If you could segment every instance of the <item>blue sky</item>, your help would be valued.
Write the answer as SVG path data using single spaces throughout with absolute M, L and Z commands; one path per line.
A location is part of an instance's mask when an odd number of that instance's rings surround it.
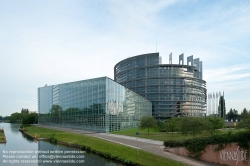
M 231 108 L 236 108 L 240 113 L 245 107 L 250 110 L 250 1 L 223 0 L 219 1 L 179 0 L 142 1 L 126 0 L 119 1 L 115 0 L 101 1 L 88 0 L 45 0 L 41 1 L 24 0 L 20 1 L 12 0 L 0 0 L 0 58 L 1 63 L 0 70 L 0 115 L 4 116 L 16 112 L 20 112 L 22 107 L 37 112 L 37 88 L 46 84 L 50 85 L 104 76 L 113 77 L 113 68 L 116 63 L 126 58 L 141 54 L 155 52 L 157 42 L 157 50 L 162 58 L 164 63 L 168 63 L 168 55 L 173 52 L 173 63 L 177 63 L 179 55 L 183 53 L 185 57 L 192 55 L 196 58 L 200 58 L 203 62 L 203 77 L 207 82 L 208 92 L 224 91 L 227 111 Z

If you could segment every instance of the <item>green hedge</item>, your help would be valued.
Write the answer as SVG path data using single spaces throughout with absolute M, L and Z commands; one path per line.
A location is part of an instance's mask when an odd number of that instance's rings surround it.
M 169 141 L 164 141 L 164 146 L 167 147 L 180 147 L 184 146 L 184 142 L 183 141 L 171 140 L 167 140 Z
M 188 140 L 182 141 L 168 140 L 170 141 L 164 141 L 164 146 L 167 147 L 181 147 L 179 146 L 185 147 L 189 151 L 191 156 L 199 158 L 199 157 L 205 149 L 207 145 L 215 144 L 219 144 L 217 150 L 219 150 L 223 148 L 223 144 L 228 144 L 234 142 L 238 143 L 240 147 L 244 148 L 245 149 L 249 149 L 250 133 L 250 131 L 243 131 L 233 134 L 230 133 L 222 135 L 213 135 L 209 137 L 203 138 L 196 138 Z

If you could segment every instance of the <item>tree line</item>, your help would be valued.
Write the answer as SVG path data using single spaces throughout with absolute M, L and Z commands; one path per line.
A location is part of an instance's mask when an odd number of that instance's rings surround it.
M 226 115 L 226 119 L 244 119 L 245 116 L 249 114 L 249 109 L 248 111 L 245 107 L 243 110 L 239 115 L 238 111 L 236 109 L 232 109 L 232 107 Z
M 26 109 L 22 108 L 21 113 L 16 112 L 16 113 L 11 114 L 10 118 L 9 116 L 10 123 L 18 123 L 26 125 L 27 124 L 37 124 L 38 122 L 38 114 L 36 113 L 30 113 L 28 109 Z
M 219 129 L 223 128 L 225 124 L 225 119 L 220 117 L 213 116 L 203 117 L 174 117 L 169 119 L 165 122 L 161 121 L 157 121 L 151 116 L 146 116 L 141 118 L 140 125 L 139 127 L 142 129 L 147 129 L 149 135 L 149 128 L 153 128 L 158 127 L 160 131 L 164 131 L 171 132 L 173 137 L 173 135 L 176 132 L 184 134 L 190 134 L 194 136 L 194 137 L 204 131 L 208 131 L 209 132 L 214 133 Z M 250 111 L 248 111 L 245 107 L 243 110 L 240 115 L 239 115 L 237 110 L 231 108 L 229 112 L 226 114 L 226 118 L 229 119 L 237 119 L 235 118 L 241 119 L 241 120 L 237 126 L 238 129 L 249 129 L 250 131 Z
M 0 120 L 9 120 L 9 116 L 4 116 L 6 117 L 0 116 Z
M 143 129 L 147 129 L 149 135 L 149 128 L 151 128 L 158 127 L 160 131 L 164 131 L 171 132 L 173 137 L 174 132 L 185 134 L 185 135 L 189 134 L 195 137 L 196 135 L 202 133 L 200 132 L 207 131 L 213 133 L 214 133 L 219 129 L 223 128 L 225 123 L 223 118 L 217 117 L 174 117 L 170 119 L 169 118 L 166 122 L 160 121 L 156 121 L 153 117 L 149 116 L 145 116 L 147 117 L 142 117 L 140 123 L 140 128 Z

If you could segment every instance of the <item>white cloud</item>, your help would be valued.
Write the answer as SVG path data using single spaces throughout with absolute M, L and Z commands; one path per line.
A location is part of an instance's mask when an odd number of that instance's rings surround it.
M 247 71 L 250 71 L 250 67 L 249 64 L 242 64 L 244 65 L 239 65 L 227 67 L 221 68 L 211 69 L 207 69 L 209 70 L 204 71 L 205 79 L 210 81 L 213 82 L 231 81 L 237 80 L 242 78 L 249 77 L 250 75 L 250 73 Z M 240 73 L 243 71 L 245 73 Z

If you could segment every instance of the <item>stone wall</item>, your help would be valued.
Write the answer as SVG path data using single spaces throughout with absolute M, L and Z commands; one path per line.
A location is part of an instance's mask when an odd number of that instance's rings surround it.
M 200 160 L 202 160 L 215 163 L 231 166 L 250 166 L 250 161 L 249 163 L 250 158 L 249 151 L 239 147 L 237 143 L 230 143 L 232 144 L 224 145 L 223 149 L 217 150 L 215 149 L 218 149 L 218 145 L 211 145 L 207 146 L 205 150 L 203 152 L 200 158 Z M 191 156 L 188 154 L 190 154 L 188 150 L 186 148 L 182 147 L 179 147 L 175 148 L 167 148 L 165 149 L 166 151 L 180 155 L 187 156 Z

